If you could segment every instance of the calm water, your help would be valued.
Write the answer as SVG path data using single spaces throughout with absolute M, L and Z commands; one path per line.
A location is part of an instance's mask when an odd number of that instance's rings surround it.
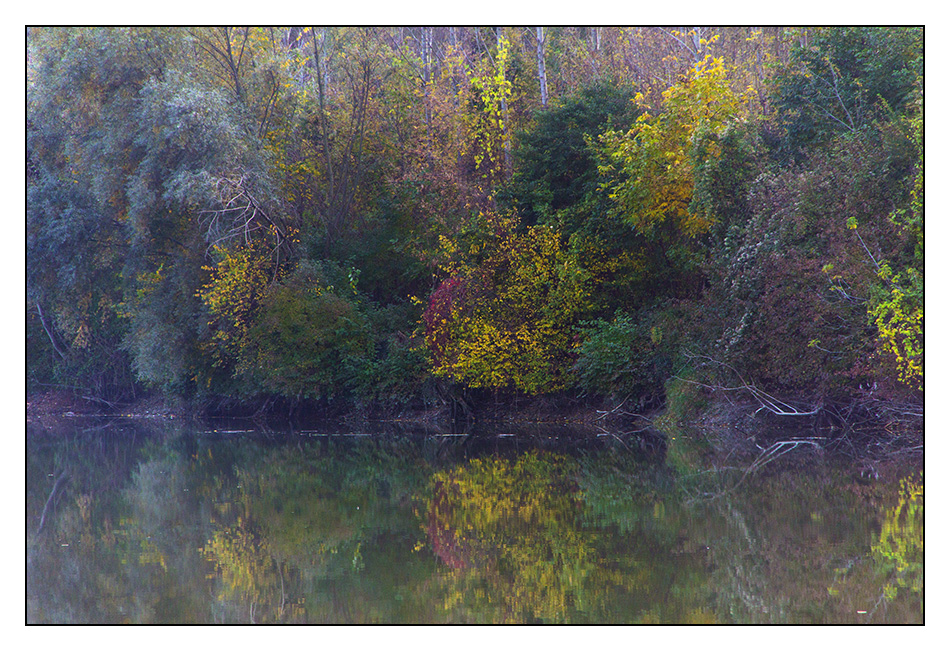
M 168 421 L 83 423 L 67 430 L 27 429 L 27 620 L 32 623 L 918 623 L 922 622 L 922 494 L 915 488 L 923 480 L 910 465 L 906 482 L 861 479 L 860 472 L 804 449 L 741 479 L 741 472 L 712 467 L 693 437 L 598 436 L 565 429 L 534 429 L 457 435 L 371 431 L 261 431 L 245 422 L 198 427 Z

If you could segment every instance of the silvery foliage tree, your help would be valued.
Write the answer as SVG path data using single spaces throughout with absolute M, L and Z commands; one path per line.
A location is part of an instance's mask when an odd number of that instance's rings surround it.
M 241 190 L 248 196 L 272 197 L 251 112 L 227 89 L 216 85 L 204 62 L 194 54 L 194 34 L 181 29 L 91 28 L 51 28 L 31 31 L 28 41 L 28 173 L 27 258 L 28 302 L 41 316 L 52 346 L 60 357 L 96 359 L 96 341 L 102 350 L 126 350 L 138 380 L 161 387 L 180 386 L 190 376 L 205 319 L 196 293 L 213 244 L 228 245 L 233 235 L 252 236 L 255 223 L 240 231 L 206 216 L 226 209 L 228 198 L 222 191 L 222 179 L 241 179 Z M 280 214 L 271 199 L 259 201 L 269 213 Z M 238 220 L 240 213 L 217 213 Z

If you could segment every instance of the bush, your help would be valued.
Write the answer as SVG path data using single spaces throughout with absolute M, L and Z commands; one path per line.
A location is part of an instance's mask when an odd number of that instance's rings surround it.
M 662 383 L 669 371 L 669 362 L 661 347 L 662 335 L 659 327 L 650 327 L 648 318 L 635 318 L 619 312 L 610 322 L 600 319 L 588 324 L 583 336 L 584 340 L 578 349 L 578 357 L 573 369 L 575 386 L 586 392 L 615 397 L 621 397 L 632 394 L 643 395 L 656 392 L 662 388 Z
M 354 368 L 360 359 L 370 355 L 372 342 L 367 320 L 352 301 L 341 297 L 323 283 L 320 275 L 310 265 L 304 265 L 285 281 L 272 287 L 263 299 L 260 315 L 248 334 L 248 342 L 238 372 L 251 376 L 255 384 L 266 390 L 291 398 L 330 398 L 338 396 L 353 384 Z

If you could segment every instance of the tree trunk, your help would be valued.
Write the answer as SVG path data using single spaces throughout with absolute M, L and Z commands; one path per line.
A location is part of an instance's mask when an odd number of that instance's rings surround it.
M 546 108 L 548 101 L 548 97 L 546 71 L 544 56 L 545 36 L 544 31 L 544 27 L 536 27 L 537 43 L 537 53 L 538 73 L 540 88 L 542 106 Z
M 510 176 L 512 166 L 511 141 L 509 132 L 507 100 L 503 91 L 501 97 L 502 121 L 502 135 L 504 147 L 504 169 L 506 177 Z M 495 27 L 496 41 L 496 46 L 499 51 L 506 46 L 501 27 Z M 502 78 L 505 78 L 505 70 L 502 68 Z
M 432 120 L 430 91 L 431 93 L 432 59 L 433 27 L 429 26 L 424 26 L 422 31 L 423 67 L 424 115 L 427 143 L 426 148 L 428 164 L 430 168 L 433 166 L 431 140 L 432 136 Z
M 325 86 L 324 73 L 320 61 L 320 49 L 316 36 L 316 27 L 311 26 L 311 33 L 314 55 L 314 64 L 318 87 L 318 100 L 320 115 L 320 129 L 328 178 L 327 185 L 325 208 L 328 212 L 334 209 L 334 199 L 336 192 L 334 174 L 334 166 L 328 138 L 328 117 L 325 104 Z M 332 215 L 328 214 L 323 216 L 328 226 L 328 237 L 330 234 L 330 222 L 334 220 Z M 330 245 L 329 236 L 326 245 Z

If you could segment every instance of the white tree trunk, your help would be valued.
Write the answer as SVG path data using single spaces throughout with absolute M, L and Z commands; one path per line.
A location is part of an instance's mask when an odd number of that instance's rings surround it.
M 542 106 L 546 108 L 548 101 L 548 97 L 546 73 L 546 69 L 544 57 L 544 50 L 545 40 L 544 27 L 536 27 L 537 43 L 537 53 L 538 73 L 540 88 Z

